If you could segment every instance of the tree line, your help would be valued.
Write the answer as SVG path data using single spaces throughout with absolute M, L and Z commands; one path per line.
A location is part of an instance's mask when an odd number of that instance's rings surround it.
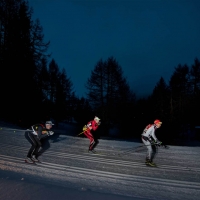
M 0 118 L 24 126 L 41 121 L 53 119 L 57 122 L 75 120 L 78 126 L 82 126 L 96 115 L 102 119 L 102 124 L 99 131 L 101 135 L 108 135 L 110 130 L 115 127 L 118 131 L 120 137 L 139 137 L 144 127 L 148 123 L 152 123 L 155 118 L 159 118 L 163 123 L 163 137 L 170 138 L 178 138 L 185 125 L 193 126 L 198 125 L 199 121 L 197 117 L 200 110 L 199 102 L 200 96 L 200 61 L 196 58 L 192 66 L 182 65 L 178 65 L 175 69 L 168 84 L 161 76 L 151 95 L 145 98 L 137 98 L 123 74 L 123 70 L 114 57 L 110 57 L 104 61 L 101 58 L 95 65 L 85 85 L 86 91 L 86 97 L 77 97 L 74 90 L 73 85 L 65 69 L 61 69 L 48 52 L 50 42 L 44 40 L 43 30 L 39 20 L 32 21 L 33 9 L 29 7 L 28 1 L 20 0 L 0 0 L 0 69 L 1 76 L 0 83 L 1 99 L 0 108 Z

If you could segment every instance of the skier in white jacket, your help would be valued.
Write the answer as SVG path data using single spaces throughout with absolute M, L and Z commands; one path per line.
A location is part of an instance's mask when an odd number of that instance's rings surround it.
M 154 122 L 154 124 L 150 124 L 146 126 L 142 134 L 142 141 L 147 148 L 146 162 L 144 162 L 148 165 L 152 166 L 156 166 L 155 162 L 154 164 L 153 161 L 154 157 L 157 152 L 157 146 L 161 145 L 162 141 L 161 143 L 157 138 L 155 134 L 156 129 L 161 127 L 162 122 L 160 120 L 156 119 Z

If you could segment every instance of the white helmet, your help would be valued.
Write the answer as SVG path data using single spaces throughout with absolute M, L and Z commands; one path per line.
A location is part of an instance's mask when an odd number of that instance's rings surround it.
M 94 120 L 98 122 L 99 120 L 100 122 L 100 117 L 99 119 L 96 115 L 94 119 Z

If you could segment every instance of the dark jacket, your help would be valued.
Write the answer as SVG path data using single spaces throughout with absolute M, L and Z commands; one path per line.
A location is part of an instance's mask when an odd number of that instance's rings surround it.
M 41 139 L 48 137 L 50 134 L 49 135 L 49 131 L 50 130 L 46 129 L 45 125 L 41 124 L 36 124 L 32 126 L 31 129 L 33 130 L 33 134 L 38 135 L 38 138 Z

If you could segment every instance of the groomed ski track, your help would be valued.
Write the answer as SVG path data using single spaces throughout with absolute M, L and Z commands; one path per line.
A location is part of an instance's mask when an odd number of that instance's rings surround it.
M 30 145 L 24 136 L 25 130 L 13 129 L 2 127 L 0 131 L 0 170 L 13 172 L 22 174 L 22 176 L 36 181 L 42 181 L 54 185 L 81 190 L 87 190 L 110 194 L 119 195 L 135 198 L 148 199 L 160 199 L 164 200 L 173 199 L 199 199 L 200 191 L 200 147 L 188 147 L 170 146 L 170 149 L 160 148 L 155 160 L 159 168 L 151 167 L 147 167 L 144 162 L 146 151 L 145 147 L 138 148 L 142 143 L 108 140 L 101 140 L 96 149 L 100 154 L 95 154 L 87 153 L 87 148 L 89 142 L 87 138 L 74 137 L 63 135 L 59 135 L 56 139 L 56 132 L 52 141 L 49 137 L 50 148 L 39 158 L 43 163 L 29 164 L 25 163 L 24 160 Z M 128 151 L 127 153 L 122 154 L 120 153 Z

